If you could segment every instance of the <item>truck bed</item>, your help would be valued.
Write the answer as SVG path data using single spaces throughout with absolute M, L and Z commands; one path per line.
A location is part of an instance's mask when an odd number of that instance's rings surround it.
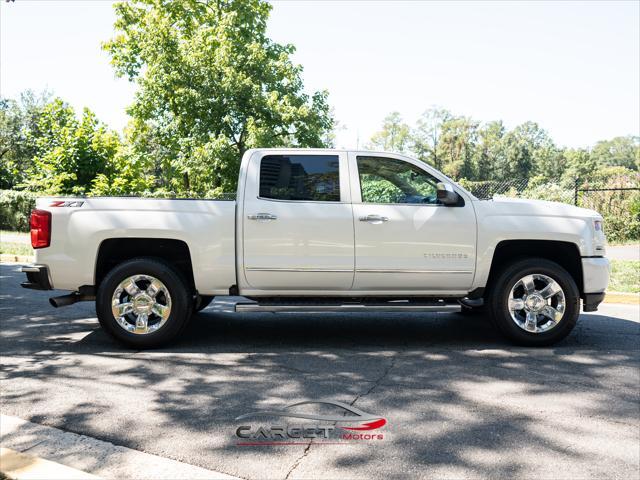
M 36 208 L 52 212 L 51 247 L 36 250 L 36 263 L 49 266 L 52 287 L 59 289 L 75 289 L 80 285 L 95 285 L 95 266 L 102 243 L 112 238 L 171 239 L 184 242 L 188 248 L 192 263 L 195 282 L 202 294 L 219 294 L 228 293 L 228 288 L 235 283 L 235 216 L 236 202 L 232 200 L 161 199 L 130 197 L 45 197 L 37 199 Z

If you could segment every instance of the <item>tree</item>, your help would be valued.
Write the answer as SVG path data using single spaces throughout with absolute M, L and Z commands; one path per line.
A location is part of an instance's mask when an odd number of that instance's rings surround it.
M 441 127 L 442 131 L 438 148 L 438 155 L 442 162 L 442 171 L 449 176 L 456 178 L 460 178 L 475 179 L 475 171 L 474 164 L 475 148 L 479 124 L 467 117 L 451 117 L 444 121 Z
M 50 194 L 84 194 L 89 192 L 97 175 L 104 173 L 107 166 L 113 159 L 120 145 L 118 136 L 99 122 L 91 111 L 85 108 L 80 121 L 76 118 L 74 109 L 60 99 L 55 99 L 44 107 L 37 121 L 37 135 L 33 140 L 35 144 L 35 153 L 32 164 L 27 173 L 27 178 L 22 186 L 34 191 Z
M 141 130 L 126 128 L 124 134 L 124 140 L 113 156 L 107 159 L 103 172 L 97 174 L 92 183 L 90 194 L 102 196 L 120 196 L 149 193 L 154 189 L 155 183 L 153 158 L 139 153 L 140 149 L 134 147 L 139 139 L 134 138 L 133 134 Z
M 586 149 L 568 149 L 563 152 L 564 163 L 565 167 L 563 177 L 563 182 L 565 185 L 573 187 L 576 181 L 581 184 L 591 177 L 597 168 L 597 162 Z
M 379 149 L 392 152 L 402 153 L 406 153 L 410 143 L 410 130 L 407 124 L 406 125 L 398 112 L 392 112 L 384 118 L 382 130 L 374 133 L 367 148 L 372 149 Z
M 506 161 L 506 155 L 503 141 L 506 129 L 501 121 L 492 121 L 480 127 L 478 131 L 478 144 L 475 150 L 476 155 L 475 159 L 476 179 L 485 181 L 488 180 L 494 180 L 499 177 L 499 173 L 505 169 Z
M 295 47 L 274 42 L 266 36 L 266 25 L 271 6 L 263 0 L 200 1 L 196 0 L 138 0 L 115 4 L 117 35 L 104 46 L 111 56 L 117 74 L 137 82 L 139 89 L 129 112 L 135 120 L 133 127 L 144 131 L 136 136 L 146 140 L 135 144 L 145 155 L 160 155 L 161 180 L 164 186 L 180 191 L 206 192 L 212 190 L 231 190 L 235 188 L 240 158 L 248 148 L 282 146 L 321 147 L 333 124 L 325 92 L 316 92 L 310 96 L 304 93 L 300 66 L 290 61 Z
M 525 179 L 536 176 L 547 179 L 559 179 L 562 174 L 564 167 L 558 150 L 545 130 L 541 129 L 535 122 L 525 122 L 506 134 L 504 138 L 506 153 L 506 167 L 502 174 L 502 178 Z
M 50 96 L 47 91 L 38 94 L 28 90 L 20 94 L 19 100 L 0 98 L 0 188 L 5 189 L 14 188 L 26 180 L 26 173 L 29 169 L 36 150 L 35 140 L 38 136 L 37 126 L 39 117 Z
M 622 166 L 634 170 L 640 170 L 640 137 L 636 136 L 626 136 L 622 137 L 616 137 L 610 140 L 605 140 L 597 142 L 593 148 L 591 154 L 598 164 L 609 166 Z
M 442 132 L 442 124 L 453 117 L 447 110 L 432 107 L 424 112 L 417 122 L 416 128 L 411 131 L 411 149 L 418 159 L 430 164 L 438 169 L 442 169 L 442 160 L 439 156 L 439 151 L 438 149 Z

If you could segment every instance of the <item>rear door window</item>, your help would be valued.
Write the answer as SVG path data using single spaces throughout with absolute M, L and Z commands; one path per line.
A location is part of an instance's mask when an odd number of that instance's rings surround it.
M 261 198 L 269 199 L 295 201 L 319 201 L 340 202 L 339 157 L 336 155 L 268 155 L 261 158 L 259 192 Z

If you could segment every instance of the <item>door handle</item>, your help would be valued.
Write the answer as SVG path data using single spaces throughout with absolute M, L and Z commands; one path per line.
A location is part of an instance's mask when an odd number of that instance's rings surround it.
M 277 220 L 277 216 L 269 213 L 259 213 L 255 214 L 249 215 L 246 217 L 251 220 L 266 221 Z
M 374 223 L 380 223 L 389 221 L 388 217 L 377 215 L 372 215 L 361 216 L 359 219 L 360 221 Z

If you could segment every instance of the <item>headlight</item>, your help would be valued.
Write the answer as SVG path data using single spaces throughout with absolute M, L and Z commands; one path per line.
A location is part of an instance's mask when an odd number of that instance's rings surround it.
M 594 219 L 593 222 L 594 230 L 597 232 L 603 232 L 603 221 L 600 219 Z
M 604 227 L 602 218 L 593 218 L 592 221 L 594 232 L 592 239 L 594 251 L 595 255 L 600 255 L 604 256 L 606 252 L 605 247 L 606 240 L 603 229 Z

